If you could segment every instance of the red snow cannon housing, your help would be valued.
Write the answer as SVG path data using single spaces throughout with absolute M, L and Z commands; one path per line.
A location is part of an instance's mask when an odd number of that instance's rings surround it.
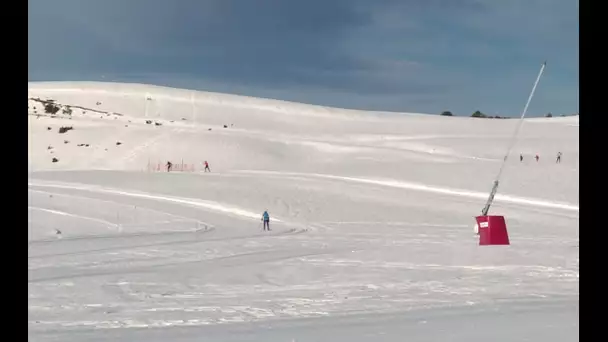
M 481 216 L 475 217 L 478 225 L 479 237 L 479 245 L 510 245 L 508 234 L 505 221 L 504 216 L 491 216 Z

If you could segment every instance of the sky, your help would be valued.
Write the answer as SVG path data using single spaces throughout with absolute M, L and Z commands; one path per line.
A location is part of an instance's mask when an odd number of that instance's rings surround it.
M 28 0 L 28 81 L 109 81 L 142 83 L 261 97 L 354 109 L 427 113 L 449 111 L 458 116 L 469 116 L 477 110 L 490 115 L 520 116 L 543 61 L 547 60 L 547 66 L 528 110 L 528 116 L 571 114 L 578 112 L 578 1 L 568 0 L 126 0 Z

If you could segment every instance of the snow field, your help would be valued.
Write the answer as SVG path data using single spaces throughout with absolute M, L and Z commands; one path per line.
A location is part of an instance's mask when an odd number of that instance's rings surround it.
M 532 119 L 525 123 L 490 213 L 506 215 L 512 246 L 479 247 L 471 228 L 484 203 L 515 125 L 515 120 L 474 119 L 407 114 L 357 112 L 277 101 L 139 85 L 103 83 L 50 83 L 29 83 L 29 98 L 51 98 L 59 103 L 105 111 L 110 114 L 74 109 L 71 118 L 29 115 L 28 246 L 29 335 L 38 340 L 94 340 L 111 331 L 115 340 L 151 340 L 143 328 L 156 328 L 164 339 L 199 340 L 207 332 L 218 332 L 212 340 L 242 340 L 217 326 L 252 327 L 259 339 L 313 338 L 318 317 L 338 323 L 345 317 L 421 317 L 444 324 L 440 313 L 514 303 L 539 303 L 539 309 L 578 300 L 578 129 L 573 118 Z M 190 164 L 209 160 L 212 172 L 145 172 L 147 160 L 171 160 L 176 164 L 182 159 Z M 271 215 L 271 232 L 261 232 L 260 215 L 267 208 Z M 262 327 L 269 324 L 290 333 L 275 335 Z M 61 135 L 57 128 L 69 125 L 75 128 Z M 554 162 L 557 151 L 563 152 L 561 165 Z M 295 328 L 288 322 L 301 322 L 308 329 Z M 191 336 L 185 328 L 205 329 Z M 503 319 L 505 331 L 516 329 Z M 531 159 L 536 152 L 542 156 L 538 163 Z M 523 163 L 518 162 L 519 151 L 526 155 Z M 422 330 L 431 337 L 435 329 Z

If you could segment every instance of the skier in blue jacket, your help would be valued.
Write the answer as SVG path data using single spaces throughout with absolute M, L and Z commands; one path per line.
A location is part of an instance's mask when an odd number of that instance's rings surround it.
M 266 230 L 266 227 L 268 231 L 270 231 L 269 224 L 269 215 L 267 211 L 264 211 L 263 216 L 262 214 L 262 219 L 264 226 L 263 230 Z

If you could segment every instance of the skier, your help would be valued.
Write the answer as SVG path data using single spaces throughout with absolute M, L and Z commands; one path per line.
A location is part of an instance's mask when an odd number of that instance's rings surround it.
M 520 162 L 523 162 L 523 154 L 520 153 Z
M 561 163 L 561 157 L 562 153 L 560 152 L 558 152 L 556 160 L 556 163 Z
M 167 172 L 170 172 L 172 167 L 172 163 L 169 161 L 168 160 L 166 165 L 167 169 Z
M 535 156 L 536 161 L 538 162 L 539 160 L 539 156 L 537 153 Z
M 269 224 L 269 215 L 267 211 L 267 210 L 263 213 L 262 217 L 262 221 L 264 225 L 263 228 L 263 230 L 266 230 L 266 227 L 268 231 L 270 231 Z
M 207 172 L 211 172 L 209 166 L 208 162 L 206 161 L 204 161 L 205 168 L 204 171 Z

